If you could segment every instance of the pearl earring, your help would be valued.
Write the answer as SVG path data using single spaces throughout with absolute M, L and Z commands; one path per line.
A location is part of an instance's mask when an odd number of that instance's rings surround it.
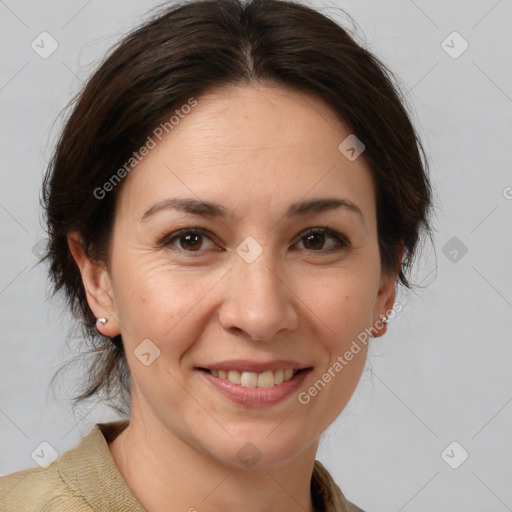
M 104 317 L 102 317 L 97 319 L 97 323 L 106 324 L 108 322 L 108 318 Z

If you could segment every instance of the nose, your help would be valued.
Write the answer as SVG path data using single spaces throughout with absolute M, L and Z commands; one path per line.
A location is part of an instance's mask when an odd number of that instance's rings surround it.
M 264 251 L 255 262 L 248 263 L 236 255 L 233 268 L 227 277 L 225 293 L 225 297 L 219 311 L 219 320 L 223 328 L 230 331 L 241 331 L 253 340 L 262 341 L 269 341 L 286 331 L 296 329 L 300 323 L 296 305 L 296 299 L 291 287 L 279 266 L 272 261 L 272 257 Z

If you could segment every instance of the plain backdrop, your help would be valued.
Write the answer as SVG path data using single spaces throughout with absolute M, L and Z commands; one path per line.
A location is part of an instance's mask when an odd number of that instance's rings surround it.
M 427 248 L 417 267 L 415 279 L 425 287 L 400 298 L 405 308 L 391 323 L 387 336 L 373 341 L 363 377 L 349 405 L 323 437 L 318 457 L 329 469 L 346 496 L 368 512 L 451 510 L 468 512 L 512 510 L 512 151 L 512 2 L 508 0 L 403 0 L 381 1 L 310 2 L 348 27 L 350 23 L 338 10 L 345 9 L 357 23 L 357 34 L 399 77 L 429 156 L 437 200 L 434 247 Z M 61 363 L 73 356 L 75 342 L 65 343 L 71 320 L 61 300 L 49 301 L 45 266 L 36 264 L 44 235 L 39 202 L 42 175 L 61 124 L 57 116 L 112 45 L 130 28 L 141 23 L 156 1 L 67 1 L 1 0 L 0 4 L 1 64 L 0 89 L 1 134 L 0 199 L 0 475 L 36 465 L 31 455 L 44 441 L 60 453 L 76 445 L 96 422 L 114 420 L 116 415 L 101 405 L 72 412 L 69 399 L 81 376 L 72 371 L 57 388 L 55 396 L 49 393 L 49 381 Z M 54 43 L 43 32 L 47 32 L 59 47 L 45 59 L 31 45 L 46 36 L 46 52 Z

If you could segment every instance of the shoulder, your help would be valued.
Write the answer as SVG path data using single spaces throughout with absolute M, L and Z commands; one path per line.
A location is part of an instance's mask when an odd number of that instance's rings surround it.
M 23 470 L 0 478 L 0 512 L 91 512 L 95 510 L 141 510 L 132 494 L 127 488 L 110 455 L 107 443 L 108 439 L 118 434 L 128 423 L 123 421 L 106 424 L 98 424 L 73 448 L 63 453 L 60 457 L 45 468 L 40 467 Z
M 0 478 L 0 512 L 17 512 L 24 511 L 28 512 L 65 511 L 88 512 L 92 511 L 83 496 L 67 484 L 60 475 L 58 468 L 58 460 L 46 468 L 33 468 L 17 472 Z

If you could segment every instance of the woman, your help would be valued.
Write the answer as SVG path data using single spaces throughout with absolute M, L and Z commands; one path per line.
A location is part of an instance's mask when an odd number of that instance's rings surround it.
M 420 142 L 385 68 L 333 21 L 302 4 L 272 0 L 194 1 L 167 9 L 122 40 L 86 84 L 61 135 L 45 179 L 44 196 L 50 242 L 47 256 L 56 291 L 64 289 L 73 313 L 82 318 L 85 336 L 94 343 L 95 358 L 82 399 L 99 396 L 127 405 L 128 420 L 98 425 L 79 444 L 47 467 L 23 471 L 1 478 L 2 510 L 147 511 L 201 510 L 357 511 L 315 457 L 321 434 L 346 406 L 362 374 L 369 340 L 383 335 L 394 310 L 396 284 L 408 285 L 407 274 L 421 235 L 429 231 L 430 188 Z

